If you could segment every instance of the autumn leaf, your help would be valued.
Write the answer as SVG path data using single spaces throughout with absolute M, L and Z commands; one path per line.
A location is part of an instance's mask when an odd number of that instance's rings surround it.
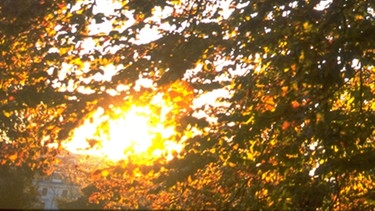
M 102 170 L 101 172 L 101 176 L 105 178 L 109 175 L 109 171 L 107 170 Z
M 285 130 L 289 128 L 291 124 L 289 123 L 291 122 L 285 121 L 284 121 L 282 125 L 282 130 Z
M 18 154 L 16 153 L 10 155 L 9 154 L 8 159 L 13 162 L 18 158 Z

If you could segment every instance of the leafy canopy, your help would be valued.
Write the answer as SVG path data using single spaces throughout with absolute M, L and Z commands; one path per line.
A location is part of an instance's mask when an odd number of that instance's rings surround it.
M 95 190 L 88 199 L 91 203 L 99 203 L 108 208 L 145 208 L 284 209 L 369 209 L 375 206 L 374 179 L 374 135 L 375 51 L 374 2 L 369 0 L 298 1 L 242 0 L 224 1 L 212 0 L 160 1 L 141 0 L 115 1 L 113 12 L 108 14 L 100 9 L 99 1 L 75 1 L 71 0 L 39 1 L 0 1 L 1 21 L 0 99 L 1 165 L 20 165 L 24 162 L 32 169 L 48 171 L 61 142 L 70 136 L 73 129 L 80 125 L 90 112 L 102 107 L 108 114 L 116 106 L 135 102 L 148 104 L 154 95 L 161 91 L 172 92 L 170 88 L 182 82 L 187 91 L 193 89 L 195 98 L 220 90 L 228 94 L 219 98 L 215 104 L 194 106 L 191 96 L 184 102 L 185 93 L 166 96 L 176 106 L 171 116 L 178 129 L 177 139 L 195 130 L 198 134 L 186 136 L 184 151 L 169 163 L 150 166 L 140 166 L 129 161 L 120 161 L 118 165 L 101 171 L 94 176 Z M 137 87 L 138 79 L 149 79 L 154 82 L 152 87 Z M 151 40 L 141 40 L 151 29 L 158 32 Z M 110 24 L 112 28 L 95 30 L 101 24 Z

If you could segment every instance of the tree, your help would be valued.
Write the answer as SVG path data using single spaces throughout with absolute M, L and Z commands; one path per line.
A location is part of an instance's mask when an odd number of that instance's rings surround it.
M 26 163 L 31 170 L 40 170 L 50 173 L 54 158 L 57 153 L 56 148 L 47 147 L 56 143 L 63 134 L 60 130 L 62 125 L 69 122 L 63 119 L 62 110 L 66 108 L 61 101 L 65 96 L 54 90 L 52 83 L 53 79 L 49 77 L 47 69 L 53 66 L 49 60 L 53 59 L 48 52 L 49 32 L 51 25 L 48 21 L 53 17 L 54 12 L 58 6 L 58 2 L 48 1 L 50 2 L 26 0 L 28 1 L 1 1 L 0 5 L 1 23 L 0 27 L 1 45 L 0 49 L 2 54 L 0 69 L 0 102 L 1 110 L 0 115 L 1 125 L 0 129 L 2 150 L 0 154 L 1 165 L 12 165 L 19 166 Z
M 253 1 L 241 4 L 243 8 L 235 10 L 226 22 L 233 35 L 234 45 L 222 50 L 221 56 L 229 58 L 235 64 L 223 68 L 247 70 L 244 74 L 233 78 L 230 89 L 234 93 L 228 101 L 232 104 L 223 110 L 217 108 L 213 113 L 218 119 L 216 128 L 212 133 L 192 140 L 190 147 L 200 155 L 191 158 L 202 160 L 202 152 L 206 152 L 204 157 L 216 159 L 217 166 L 232 165 L 236 173 L 242 175 L 230 189 L 226 208 L 315 209 L 320 207 L 332 209 L 366 208 L 373 206 L 372 192 L 373 168 L 369 163 L 373 160 L 373 109 L 370 105 L 374 94 L 371 83 L 365 82 L 366 78 L 373 78 L 373 38 L 365 39 L 373 30 L 374 21 L 373 6 L 368 2 L 356 2 L 334 1 L 322 10 L 314 9 L 320 1 L 296 2 Z M 222 178 L 217 187 L 225 190 L 228 178 L 233 175 L 233 171 Z M 201 163 L 200 168 L 204 169 L 208 164 Z M 358 178 L 366 178 L 360 184 Z M 201 178 L 201 172 L 195 176 Z
M 38 191 L 34 187 L 32 183 L 32 177 L 30 177 L 31 173 L 29 169 L 22 167 L 18 167 L 18 168 L 6 166 L 1 166 L 0 177 L 0 194 L 1 192 L 0 201 L 0 209 L 20 209 L 41 208 L 41 205 L 39 201 L 39 196 Z
M 68 202 L 64 202 L 64 201 L 59 203 L 59 209 L 85 209 L 96 210 L 103 209 L 104 205 L 101 204 L 89 203 L 89 198 L 91 194 L 95 191 L 97 191 L 96 187 L 92 185 L 90 185 L 82 189 L 83 195 L 81 197 L 74 201 Z
M 24 162 L 35 168 L 51 163 L 55 152 L 58 148 L 47 147 L 48 143 L 57 144 L 67 138 L 89 113 L 102 106 L 109 115 L 114 106 L 127 102 L 148 103 L 154 94 L 184 81 L 187 87 L 194 89 L 195 98 L 219 89 L 228 91 L 229 95 L 222 97 L 216 105 L 194 108 L 190 102 L 183 110 L 171 95 L 168 99 L 177 106 L 172 115 L 181 137 L 195 127 L 201 134 L 186 139 L 184 152 L 169 163 L 160 162 L 164 167 L 153 170 L 151 176 L 146 172 L 140 189 L 143 194 L 168 198 L 170 208 L 190 208 L 193 199 L 197 208 L 256 209 L 368 209 L 374 207 L 373 181 L 374 141 L 374 37 L 374 3 L 368 0 L 362 1 L 332 0 L 325 5 L 317 0 L 306 1 L 236 0 L 230 2 L 209 0 L 163 1 L 137 1 L 119 2 L 111 15 L 96 11 L 98 1 L 77 2 L 73 1 L 30 1 L 17 9 L 8 10 L 13 1 L 3 1 L 0 6 L 4 22 L 0 30 L 2 39 L 1 86 L 2 125 L 0 129 L 4 137 L 1 143 L 7 149 L 1 153 L 1 162 L 19 165 Z M 124 178 L 133 177 L 133 173 L 122 173 L 98 179 L 96 194 L 107 207 L 128 207 L 128 203 L 117 203 L 108 191 L 113 191 L 129 198 L 136 196 L 138 191 L 124 193 L 133 183 L 120 185 Z M 148 42 L 138 40 L 145 28 L 157 29 L 160 36 Z M 109 22 L 113 27 L 109 32 L 94 32 L 89 24 Z M 155 82 L 153 87 L 136 89 L 136 80 L 147 77 Z M 147 202 L 129 205 L 135 207 L 143 203 L 149 207 L 162 208 L 167 205 L 156 199 L 152 205 Z M 85 47 L 88 42 L 96 42 L 94 50 Z M 118 168 L 100 170 L 100 176 Z M 205 112 L 209 118 L 196 116 L 199 111 Z M 36 159 L 41 154 L 48 158 L 46 162 Z M 114 74 L 108 73 L 108 66 L 117 70 Z M 39 150 L 41 140 L 45 140 L 43 150 Z M 114 184 L 118 184 L 117 192 L 110 188 Z M 118 164 L 127 166 L 128 160 Z M 158 11 L 164 11 L 164 15 L 158 15 Z

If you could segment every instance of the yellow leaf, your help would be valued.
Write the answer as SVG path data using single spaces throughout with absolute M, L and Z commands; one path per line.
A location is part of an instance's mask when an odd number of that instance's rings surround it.
M 266 47 L 263 47 L 264 51 L 266 54 L 270 51 L 268 47 L 264 46 Z
M 281 89 L 283 93 L 287 92 L 289 88 L 288 86 L 283 86 Z
M 361 15 L 356 15 L 355 18 L 355 20 L 360 21 L 358 20 L 363 20 L 363 16 Z
M 237 165 L 235 163 L 231 162 L 230 162 L 227 164 L 231 167 L 235 167 Z
M 188 181 L 188 183 L 192 183 L 192 179 L 190 175 L 189 175 L 187 179 Z
M 219 156 L 220 160 L 224 161 L 225 160 L 224 156 L 220 154 Z
M 375 111 L 375 103 L 371 103 L 371 110 Z
M 109 173 L 109 171 L 107 170 L 103 170 L 101 173 L 103 177 L 107 177 Z
M 301 51 L 300 56 L 299 54 L 299 58 L 300 62 L 302 60 L 304 60 L 304 51 Z M 292 70 L 293 70 L 293 69 L 292 68 Z
M 298 90 L 299 88 L 298 89 L 298 84 L 299 83 L 295 82 L 293 84 L 292 82 L 292 87 L 294 90 Z
M 9 161 L 10 159 L 13 163 L 17 158 L 17 153 L 13 153 L 15 154 L 9 155 L 8 159 L 9 157 Z
M 254 159 L 254 157 L 253 153 L 251 153 L 247 152 L 247 159 L 252 160 Z
M 265 97 L 265 103 L 271 105 L 275 105 L 275 103 L 273 97 Z
M 354 99 L 355 101 L 354 97 L 351 97 L 348 101 L 347 103 L 349 106 L 352 102 L 353 104 Z
M 3 110 L 4 117 L 5 116 L 9 118 L 13 113 L 12 111 L 10 112 L 6 112 L 8 111 Z
M 306 31 L 310 31 L 312 27 L 312 25 L 310 23 L 306 22 L 304 22 L 303 25 L 304 30 Z

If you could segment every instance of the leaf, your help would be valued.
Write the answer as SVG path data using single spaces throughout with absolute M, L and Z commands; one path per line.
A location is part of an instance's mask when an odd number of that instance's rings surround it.
M 304 30 L 307 32 L 311 31 L 312 27 L 312 25 L 308 22 L 304 22 L 303 25 Z
M 285 121 L 284 121 L 282 125 L 282 130 L 285 130 L 289 128 L 291 124 L 289 123 L 291 122 Z
M 102 13 L 97 13 L 94 17 L 96 24 L 99 24 L 104 22 L 105 20 L 105 15 Z
M 106 178 L 109 174 L 109 171 L 107 170 L 102 170 L 101 173 L 102 177 Z
M 8 158 L 10 161 L 15 162 L 15 160 L 18 158 L 18 154 L 16 153 L 9 155 Z
M 8 112 L 5 110 L 1 111 L 3 112 L 4 116 L 8 118 L 13 115 L 13 111 Z
M 187 179 L 188 184 L 189 183 L 192 183 L 192 179 L 190 175 L 189 175 Z

